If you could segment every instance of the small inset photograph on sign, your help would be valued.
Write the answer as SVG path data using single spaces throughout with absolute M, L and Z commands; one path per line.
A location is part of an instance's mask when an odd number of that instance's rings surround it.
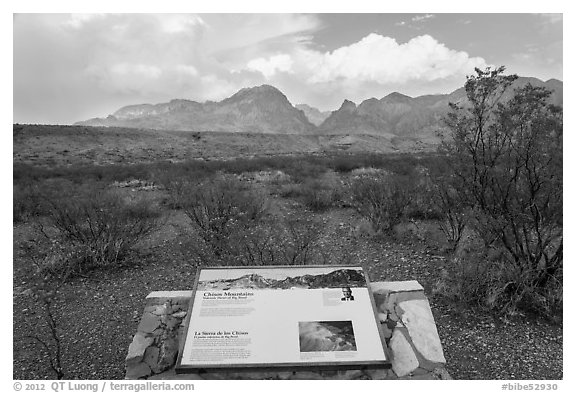
M 300 352 L 322 352 L 345 351 L 357 351 L 356 342 L 354 334 L 353 326 L 351 321 L 309 321 L 305 322 L 301 321 L 299 324 L 299 334 Z
M 342 296 L 341 301 L 354 301 L 354 297 L 352 293 L 352 291 L 350 287 L 347 286 L 342 288 Z

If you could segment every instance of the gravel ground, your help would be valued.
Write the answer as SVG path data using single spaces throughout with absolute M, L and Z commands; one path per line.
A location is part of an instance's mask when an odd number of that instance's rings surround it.
M 326 229 L 320 246 L 341 261 L 344 254 L 366 268 L 372 281 L 393 280 L 417 280 L 423 285 L 430 300 L 447 361 L 447 368 L 454 379 L 529 379 L 533 380 L 562 379 L 563 349 L 562 326 L 524 316 L 505 321 L 475 309 L 465 309 L 446 303 L 432 295 L 432 287 L 438 276 L 443 260 L 425 241 L 399 234 L 401 241 L 355 236 L 354 229 L 360 219 L 351 209 L 334 209 L 322 214 L 312 214 L 293 201 L 277 198 L 274 202 L 279 215 L 289 214 L 298 215 L 321 222 Z M 124 359 L 144 306 L 146 294 L 155 290 L 176 290 L 191 289 L 196 267 L 191 263 L 186 245 L 188 227 L 185 219 L 180 213 L 171 214 L 167 225 L 147 242 L 149 247 L 141 252 L 138 263 L 129 268 L 93 273 L 88 277 L 75 280 L 63 289 L 61 298 L 56 306 L 62 341 L 62 360 L 67 379 L 124 379 Z M 25 336 L 35 333 L 46 336 L 43 318 L 38 309 L 27 296 L 15 294 L 13 298 L 14 362 L 13 379 L 53 379 L 54 375 L 49 368 L 47 355 L 36 342 Z M 25 223 L 14 227 L 14 287 L 25 286 L 27 281 L 20 268 L 24 262 L 21 248 L 22 242 L 31 236 L 31 227 Z

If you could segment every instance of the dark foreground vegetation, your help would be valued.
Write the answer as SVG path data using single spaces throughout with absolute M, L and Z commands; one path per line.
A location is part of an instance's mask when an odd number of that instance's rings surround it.
M 532 321 L 545 330 L 561 331 L 563 275 L 562 198 L 562 111 L 546 104 L 547 90 L 527 86 L 503 103 L 498 100 L 514 77 L 504 77 L 501 70 L 478 71 L 465 85 L 471 105 L 454 107 L 447 121 L 451 135 L 436 154 L 366 154 L 312 155 L 133 165 L 95 166 L 50 169 L 18 165 L 14 167 L 14 210 L 15 378 L 122 378 L 122 360 L 141 308 L 140 302 L 149 290 L 190 289 L 195 265 L 251 265 L 364 264 L 373 280 L 420 280 L 432 299 L 450 370 L 455 378 L 561 378 L 561 353 L 550 354 L 546 366 L 514 363 L 502 374 L 481 349 L 466 358 L 459 350 L 472 344 L 450 327 L 460 317 L 463 327 L 478 321 L 466 313 L 489 316 L 488 325 L 511 324 L 513 334 L 522 330 L 518 325 Z M 98 338 L 107 325 L 116 326 L 120 348 L 113 354 L 105 353 L 84 368 L 73 361 L 84 341 L 94 344 L 84 333 Z M 48 367 L 25 365 L 39 352 Z M 89 318 L 91 302 L 103 306 L 92 311 L 106 320 Z M 545 346 L 561 352 L 561 336 Z M 507 341 L 493 332 L 493 341 Z

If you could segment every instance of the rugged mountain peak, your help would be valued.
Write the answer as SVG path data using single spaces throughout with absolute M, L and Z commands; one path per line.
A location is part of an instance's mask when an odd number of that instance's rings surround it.
M 231 102 L 240 100 L 253 99 L 263 99 L 268 100 L 272 99 L 284 101 L 288 102 L 288 100 L 284 94 L 278 89 L 273 86 L 264 84 L 264 85 L 246 88 L 240 90 L 236 93 L 230 97 L 221 102 Z
M 306 104 L 296 104 L 295 108 L 303 111 L 309 121 L 314 125 L 319 126 L 331 113 L 331 111 L 325 111 L 323 112 L 316 108 L 310 106 Z
M 125 119 L 130 119 L 148 115 L 153 109 L 155 105 L 149 104 L 137 104 L 135 105 L 131 105 L 125 106 L 121 108 L 112 114 L 116 119 L 124 120 Z
M 380 101 L 385 102 L 389 102 L 406 103 L 412 101 L 413 99 L 412 97 L 396 92 L 392 92 L 381 99 Z
M 349 100 L 345 99 L 338 111 L 354 111 L 357 107 L 355 103 Z
M 219 102 L 200 103 L 184 99 L 179 99 L 154 105 L 149 104 L 133 105 L 123 107 L 107 118 L 90 119 L 76 124 L 81 125 L 144 128 L 167 130 L 240 132 L 287 134 L 307 134 L 312 132 L 324 134 L 372 134 L 402 137 L 421 137 L 431 141 L 443 125 L 442 120 L 448 111 L 450 102 L 465 104 L 467 98 L 465 88 L 460 88 L 449 94 L 431 95 L 412 97 L 396 92 L 391 93 L 380 99 L 372 98 L 364 101 L 358 105 L 349 100 L 344 100 L 340 108 L 330 113 L 322 112 L 307 105 L 298 105 L 296 109 L 281 91 L 269 84 L 242 89 L 232 96 Z M 513 84 L 512 88 L 521 87 L 528 83 L 549 88 L 553 91 L 550 97 L 550 104 L 563 105 L 563 82 L 554 79 L 544 82 L 535 78 L 519 77 Z

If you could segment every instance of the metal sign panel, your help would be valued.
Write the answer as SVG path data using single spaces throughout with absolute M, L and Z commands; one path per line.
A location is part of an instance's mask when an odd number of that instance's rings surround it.
M 180 373 L 214 369 L 263 368 L 285 367 L 336 368 L 389 367 L 385 346 L 375 312 L 373 299 L 368 280 L 360 266 L 325 266 L 285 267 L 199 268 L 187 318 L 185 338 L 181 344 L 176 371 Z

